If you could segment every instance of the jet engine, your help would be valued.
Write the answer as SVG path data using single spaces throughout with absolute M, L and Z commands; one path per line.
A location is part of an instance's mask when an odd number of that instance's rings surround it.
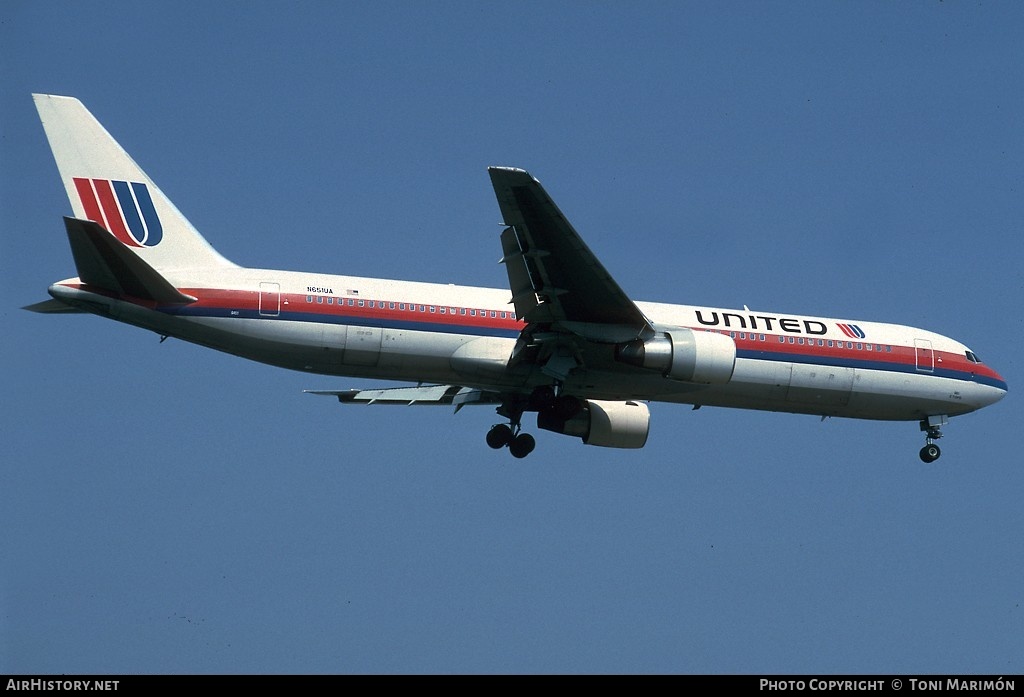
M 616 360 L 639 367 L 660 371 L 666 377 L 687 382 L 707 384 L 723 384 L 730 381 L 735 367 L 736 349 L 734 341 L 729 336 L 715 332 L 699 331 L 682 328 L 667 331 L 649 340 L 638 339 L 618 346 L 616 350 Z
M 650 413 L 646 403 L 632 401 L 620 402 L 592 400 L 582 400 L 575 412 L 566 417 L 564 409 L 553 407 L 539 412 L 537 422 L 539 428 L 566 435 L 580 437 L 585 444 L 605 447 L 638 449 L 645 445 L 649 433 Z

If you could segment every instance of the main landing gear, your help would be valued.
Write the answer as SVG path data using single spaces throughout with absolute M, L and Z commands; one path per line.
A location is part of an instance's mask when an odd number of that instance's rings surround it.
M 509 398 L 497 408 L 497 413 L 510 421 L 506 424 L 497 424 L 490 429 L 486 436 L 486 441 L 489 447 L 496 450 L 507 447 L 512 455 L 518 459 L 524 458 L 534 450 L 536 443 L 534 437 L 527 433 L 521 432 L 521 419 L 523 414 L 529 407 L 529 400 L 524 398 Z
M 948 424 L 948 418 L 944 415 L 930 416 L 920 422 L 920 429 L 926 433 L 926 444 L 921 450 L 919 454 L 922 461 L 926 463 L 931 463 L 938 459 L 941 454 L 940 447 L 933 442 L 942 437 L 941 426 Z
M 509 424 L 497 424 L 488 431 L 486 438 L 487 445 L 494 449 L 508 448 L 513 457 L 519 459 L 524 458 L 535 449 L 536 442 L 533 436 L 521 431 L 521 419 L 524 412 L 538 412 L 538 426 L 561 433 L 565 431 L 550 427 L 551 421 L 562 424 L 581 410 L 584 405 L 581 400 L 573 396 L 560 394 L 560 382 L 553 385 L 543 385 L 535 388 L 529 397 L 509 397 L 497 410 L 498 414 L 509 419 Z
M 509 420 L 509 424 L 500 424 L 491 427 L 487 434 L 487 445 L 499 450 L 506 446 L 515 458 L 520 461 L 537 447 L 537 441 L 527 433 L 520 433 L 522 417 L 522 413 L 529 406 L 528 401 L 519 399 L 503 401 L 498 408 L 498 413 Z
M 517 423 L 513 425 L 499 424 L 494 426 L 487 432 L 486 441 L 492 449 L 499 449 L 507 446 L 512 456 L 518 459 L 524 458 L 534 450 L 536 443 L 534 437 L 527 433 L 519 431 L 521 426 Z

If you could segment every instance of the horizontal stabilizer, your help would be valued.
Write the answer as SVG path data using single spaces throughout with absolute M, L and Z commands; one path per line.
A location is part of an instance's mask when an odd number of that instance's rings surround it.
M 51 299 L 25 306 L 22 309 L 38 313 L 47 314 L 76 313 L 84 313 L 87 311 L 69 305 L 58 299 Z
M 65 217 L 65 224 L 79 278 L 86 284 L 108 291 L 122 297 L 129 297 L 164 305 L 181 305 L 193 303 L 197 299 L 179 291 L 152 267 L 119 241 L 114 235 L 95 222 Z
M 305 393 L 337 397 L 341 403 L 405 405 L 423 404 L 428 405 L 454 405 L 457 410 L 463 406 L 472 403 L 495 404 L 501 401 L 497 393 L 486 392 L 456 385 L 426 385 L 413 387 L 399 387 L 362 390 L 358 389 L 340 390 L 306 390 Z

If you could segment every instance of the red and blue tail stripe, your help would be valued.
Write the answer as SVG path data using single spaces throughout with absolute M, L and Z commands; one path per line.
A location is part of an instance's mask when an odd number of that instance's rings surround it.
M 153 247 L 161 241 L 163 230 L 148 188 L 145 183 L 74 177 L 73 181 L 88 219 L 101 225 L 125 245 L 133 247 Z

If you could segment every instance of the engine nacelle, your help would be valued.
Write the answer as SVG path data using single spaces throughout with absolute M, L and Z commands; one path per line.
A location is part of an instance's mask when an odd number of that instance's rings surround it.
M 683 328 L 671 330 L 645 341 L 640 339 L 618 346 L 616 350 L 616 359 L 629 364 L 658 371 L 669 378 L 689 382 L 707 384 L 723 384 L 729 382 L 735 369 L 736 347 L 731 337 L 716 332 L 698 331 Z
M 577 412 L 566 418 L 555 408 L 544 410 L 538 413 L 537 423 L 539 428 L 567 435 L 580 437 L 585 444 L 605 447 L 638 449 L 644 446 L 649 435 L 650 415 L 649 408 L 645 403 L 633 401 L 622 402 L 591 400 L 583 400 Z

